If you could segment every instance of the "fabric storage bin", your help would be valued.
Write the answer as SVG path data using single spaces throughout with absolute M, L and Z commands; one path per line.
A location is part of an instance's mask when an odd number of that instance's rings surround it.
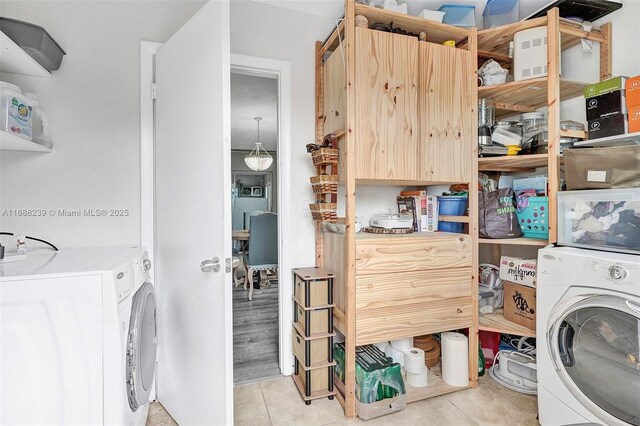
M 464 216 L 467 208 L 467 196 L 437 196 L 438 204 L 438 215 Z M 463 223 L 439 221 L 438 224 L 438 231 L 446 232 L 459 233 L 463 233 Z
M 471 5 L 447 4 L 443 4 L 438 10 L 446 13 L 445 14 L 442 22 L 446 24 L 468 28 L 474 27 L 476 26 L 475 19 L 475 6 Z
M 333 337 L 317 338 L 318 339 L 307 340 L 294 329 L 293 332 L 293 351 L 294 355 L 302 365 L 308 368 L 312 367 L 316 365 L 326 363 L 333 359 L 333 355 L 331 350 L 333 343 Z
M 592 148 L 582 148 L 568 149 L 564 151 L 565 177 L 568 190 L 591 189 L 640 188 L 640 144 L 631 146 L 619 146 Z
M 548 219 L 548 197 L 527 197 L 528 205 L 521 211 L 517 211 L 516 214 L 522 231 L 525 238 L 548 239 L 549 230 Z
M 305 309 L 296 303 L 296 308 L 294 322 L 299 325 L 300 329 L 304 331 L 306 337 L 309 337 L 314 334 L 325 333 L 331 333 L 333 330 L 332 321 L 330 321 L 331 313 L 329 308 L 311 309 Z
M 591 248 L 610 251 L 632 253 L 636 254 L 640 253 L 640 188 L 627 189 L 595 190 L 558 192 L 558 244 L 563 245 Z

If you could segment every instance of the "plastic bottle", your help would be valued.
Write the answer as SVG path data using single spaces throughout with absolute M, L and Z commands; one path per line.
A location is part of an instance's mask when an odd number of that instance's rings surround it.
M 0 130 L 28 140 L 32 140 L 32 107 L 28 99 L 22 93 L 21 89 L 17 86 L 7 82 L 0 81 Z

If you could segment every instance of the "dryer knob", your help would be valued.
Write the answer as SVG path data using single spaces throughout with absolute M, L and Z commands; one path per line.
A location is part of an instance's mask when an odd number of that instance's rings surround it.
M 619 280 L 626 278 L 628 274 L 628 271 L 622 266 L 614 265 L 609 268 L 609 275 L 612 279 Z
M 144 259 L 143 262 L 143 267 L 145 271 L 149 271 L 151 268 L 151 261 L 148 259 Z

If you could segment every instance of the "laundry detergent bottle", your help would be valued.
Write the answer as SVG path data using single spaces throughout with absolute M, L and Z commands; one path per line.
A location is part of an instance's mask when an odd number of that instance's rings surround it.
M 0 81 L 0 130 L 4 131 L 8 133 L 28 140 L 32 140 L 32 116 L 33 112 L 32 107 L 28 99 L 22 93 L 21 89 L 17 86 L 7 82 Z
M 28 92 L 24 92 L 24 96 L 28 99 L 33 109 L 32 124 L 32 140 L 35 142 L 48 148 L 52 148 L 53 143 L 49 134 L 48 118 L 45 112 L 40 107 L 37 95 L 34 93 Z

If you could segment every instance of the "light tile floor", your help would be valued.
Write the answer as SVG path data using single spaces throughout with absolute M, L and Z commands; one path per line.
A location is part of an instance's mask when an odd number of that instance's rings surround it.
M 481 377 L 479 383 L 479 387 L 409 404 L 404 411 L 368 421 L 367 425 L 440 425 L 444 426 L 481 425 L 537 425 L 537 403 L 535 397 L 514 392 L 498 385 L 488 377 Z M 318 426 L 364 423 L 358 419 L 347 421 L 337 400 L 320 399 L 315 401 L 309 406 L 304 405 L 291 378 L 283 377 L 277 379 L 235 387 L 234 393 L 235 413 L 235 424 L 256 426 L 265 425 L 313 425 Z M 152 403 L 149 414 L 147 426 L 167 426 L 176 424 L 159 403 Z

